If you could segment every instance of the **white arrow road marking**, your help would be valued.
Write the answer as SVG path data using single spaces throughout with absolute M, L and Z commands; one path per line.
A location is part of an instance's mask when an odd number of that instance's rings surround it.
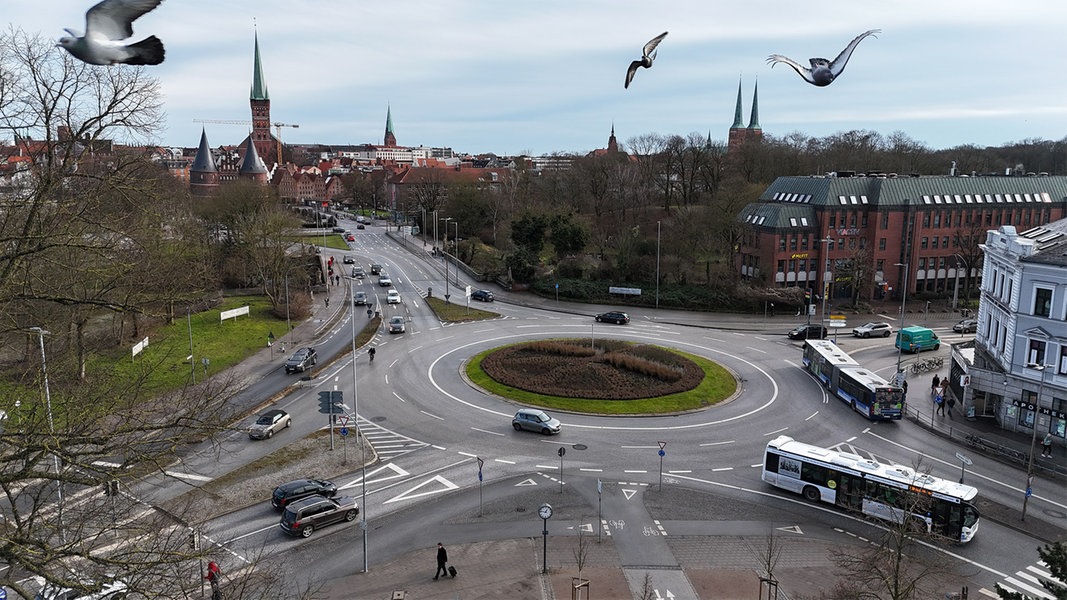
M 390 499 L 382 503 L 385 504 L 397 501 L 426 496 L 451 490 L 458 489 L 459 486 L 440 476 L 436 475 L 430 479 L 413 487 Z M 435 483 L 445 486 L 443 489 L 440 488 L 429 491 L 417 493 L 412 493 L 427 485 Z

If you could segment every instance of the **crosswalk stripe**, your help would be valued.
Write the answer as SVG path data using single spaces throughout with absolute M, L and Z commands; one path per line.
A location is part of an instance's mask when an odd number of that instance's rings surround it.
M 1015 577 L 1009 577 L 1004 580 L 1016 588 L 1021 588 L 1023 592 L 1031 596 L 1047 600 L 1055 600 L 1054 597 L 1047 593 L 1038 583 L 1038 587 L 1034 587 L 1029 584 L 1014 578 Z M 1022 575 L 1021 573 L 1017 573 L 1017 575 Z

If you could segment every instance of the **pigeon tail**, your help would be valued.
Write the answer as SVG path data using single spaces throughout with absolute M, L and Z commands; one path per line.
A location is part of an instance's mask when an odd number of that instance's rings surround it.
M 122 61 L 126 64 L 135 65 L 157 65 L 163 62 L 165 53 L 164 47 L 162 43 L 157 37 L 153 35 L 139 42 L 126 46 L 133 54 L 128 58 Z

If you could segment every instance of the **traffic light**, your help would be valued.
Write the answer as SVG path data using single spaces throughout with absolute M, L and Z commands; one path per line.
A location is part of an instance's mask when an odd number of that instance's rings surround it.
M 196 552 L 200 550 L 200 538 L 198 530 L 191 530 L 188 535 L 188 541 L 190 550 Z
M 118 480 L 109 480 L 104 483 L 104 490 L 106 496 L 114 496 L 118 495 Z

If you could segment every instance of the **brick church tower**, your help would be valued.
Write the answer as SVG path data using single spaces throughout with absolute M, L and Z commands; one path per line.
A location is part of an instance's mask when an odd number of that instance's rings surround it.
M 276 146 L 270 131 L 271 124 L 270 113 L 270 101 L 267 87 L 262 70 L 257 32 L 255 39 L 254 56 L 254 70 L 250 96 L 250 101 L 252 120 L 252 130 L 250 136 L 258 154 L 267 165 L 276 162 L 275 151 Z
M 728 151 L 740 146 L 748 142 L 759 142 L 762 137 L 762 131 L 758 121 L 758 81 L 755 85 L 749 124 L 745 127 L 742 121 L 742 100 L 741 83 L 739 79 L 734 121 L 729 131 L 728 140 Z
M 387 107 L 387 120 L 383 142 L 385 147 L 393 148 L 397 146 L 395 135 L 393 131 L 393 126 L 391 118 L 391 107 Z
M 202 129 L 202 134 L 199 146 L 192 165 L 189 171 L 190 192 L 194 195 L 201 196 L 211 195 L 218 189 L 220 181 L 220 175 L 215 164 L 206 135 L 206 131 Z

